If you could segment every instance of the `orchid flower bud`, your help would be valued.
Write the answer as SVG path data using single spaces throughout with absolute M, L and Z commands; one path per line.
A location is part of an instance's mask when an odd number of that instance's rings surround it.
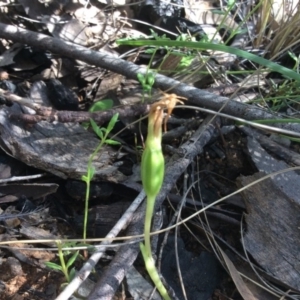
M 141 171 L 141 177 L 143 185 L 146 195 L 151 197 L 156 197 L 159 192 L 163 182 L 164 176 L 164 158 L 161 147 L 162 131 L 163 111 L 162 106 L 152 105 L 149 115 L 148 120 L 148 134 L 145 145 L 145 149 L 142 156 Z

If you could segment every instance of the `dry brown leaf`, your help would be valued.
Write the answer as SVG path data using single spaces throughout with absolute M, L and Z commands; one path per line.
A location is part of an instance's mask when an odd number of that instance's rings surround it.
M 232 262 L 224 252 L 219 248 L 220 253 L 221 253 L 228 270 L 233 281 L 237 289 L 243 298 L 245 300 L 259 300 L 259 299 L 255 297 L 244 282 L 241 276 L 237 270 Z

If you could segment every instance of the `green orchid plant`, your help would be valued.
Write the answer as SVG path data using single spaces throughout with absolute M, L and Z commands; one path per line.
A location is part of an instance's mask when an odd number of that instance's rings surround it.
M 169 94 L 163 93 L 164 95 L 161 100 L 151 105 L 148 121 L 148 133 L 142 158 L 141 169 L 141 177 L 143 185 L 147 198 L 147 202 L 145 218 L 144 233 L 145 244 L 141 243 L 140 247 L 147 271 L 152 280 L 164 300 L 170 300 L 168 293 L 161 280 L 155 265 L 152 255 L 150 237 L 152 217 L 155 205 L 155 201 L 163 183 L 165 166 L 161 143 L 162 143 L 162 125 L 164 117 L 164 109 L 167 109 L 167 116 L 164 123 L 164 127 L 166 131 L 166 123 L 172 111 L 178 102 L 183 104 L 183 102 L 178 99 L 184 100 L 186 98 L 179 97 L 175 94 Z

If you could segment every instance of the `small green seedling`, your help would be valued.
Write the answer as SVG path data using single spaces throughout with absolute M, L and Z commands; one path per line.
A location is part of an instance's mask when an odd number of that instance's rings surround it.
M 63 244 L 62 245 L 61 241 L 56 241 L 56 242 L 58 249 L 58 254 L 60 262 L 60 265 L 57 264 L 52 262 L 45 262 L 45 265 L 50 268 L 54 270 L 57 270 L 63 273 L 67 282 L 64 285 L 70 282 L 71 282 L 75 275 L 75 268 L 70 269 L 70 268 L 74 263 L 78 257 L 79 253 L 79 251 L 78 250 L 73 253 L 73 255 L 71 251 L 63 251 L 62 248 L 75 246 L 74 242 L 71 242 Z M 68 259 L 66 263 L 66 257 L 68 256 L 71 255 Z
M 137 78 L 141 85 L 142 85 L 143 93 L 151 95 L 151 91 L 154 83 L 155 81 L 155 74 L 152 73 L 152 72 L 148 72 L 144 75 L 140 73 L 137 74 Z
M 107 127 L 108 128 L 100 127 L 98 126 L 94 120 L 90 119 L 90 122 L 93 129 L 96 134 L 100 139 L 100 143 L 99 144 L 95 150 L 91 155 L 88 161 L 87 171 L 86 175 L 82 175 L 82 179 L 86 184 L 85 209 L 84 214 L 84 220 L 83 239 L 86 239 L 87 226 L 88 214 L 88 204 L 90 192 L 90 184 L 94 176 L 95 172 L 95 167 L 92 166 L 92 163 L 95 157 L 100 150 L 103 146 L 104 144 L 113 145 L 119 145 L 120 143 L 114 140 L 108 138 L 108 136 L 113 129 L 118 119 L 118 114 L 115 114 L 110 121 Z

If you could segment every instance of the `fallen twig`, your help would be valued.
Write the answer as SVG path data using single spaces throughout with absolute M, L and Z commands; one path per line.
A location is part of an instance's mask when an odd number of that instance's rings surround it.
M 108 54 L 95 51 L 86 48 L 72 43 L 63 41 L 57 38 L 53 38 L 46 35 L 37 33 L 14 26 L 0 23 L 0 37 L 17 42 L 30 45 L 42 49 L 46 50 L 89 63 L 89 64 L 104 68 L 123 75 L 129 78 L 136 79 L 138 73 L 146 75 L 147 69 L 136 65 L 133 63 L 120 59 Z M 225 97 L 220 97 L 203 90 L 198 89 L 162 75 L 156 73 L 154 86 L 159 88 L 165 91 L 172 90 L 172 92 L 188 99 L 189 103 L 202 107 L 205 107 L 217 111 L 221 110 L 225 113 L 248 120 L 267 119 L 279 117 L 277 115 L 273 115 L 260 108 L 230 100 Z M 300 132 L 300 124 L 289 123 L 287 124 L 278 124 L 277 127 L 298 132 Z
M 119 114 L 120 116 L 129 117 L 144 115 L 148 113 L 149 109 L 149 105 L 145 104 L 139 104 L 116 107 L 108 110 L 95 112 L 75 111 L 60 111 L 47 107 L 32 103 L 31 99 L 22 97 L 4 90 L 0 88 L 0 96 L 3 96 L 7 100 L 6 104 L 10 105 L 13 103 L 18 103 L 22 105 L 26 106 L 36 111 L 36 114 L 10 114 L 10 118 L 17 120 L 23 121 L 29 124 L 33 124 L 37 123 L 41 121 L 47 121 L 49 122 L 58 121 L 62 123 L 75 122 L 81 123 L 82 122 L 87 122 L 92 118 L 97 124 L 101 125 L 104 123 L 109 121 L 115 114 Z

